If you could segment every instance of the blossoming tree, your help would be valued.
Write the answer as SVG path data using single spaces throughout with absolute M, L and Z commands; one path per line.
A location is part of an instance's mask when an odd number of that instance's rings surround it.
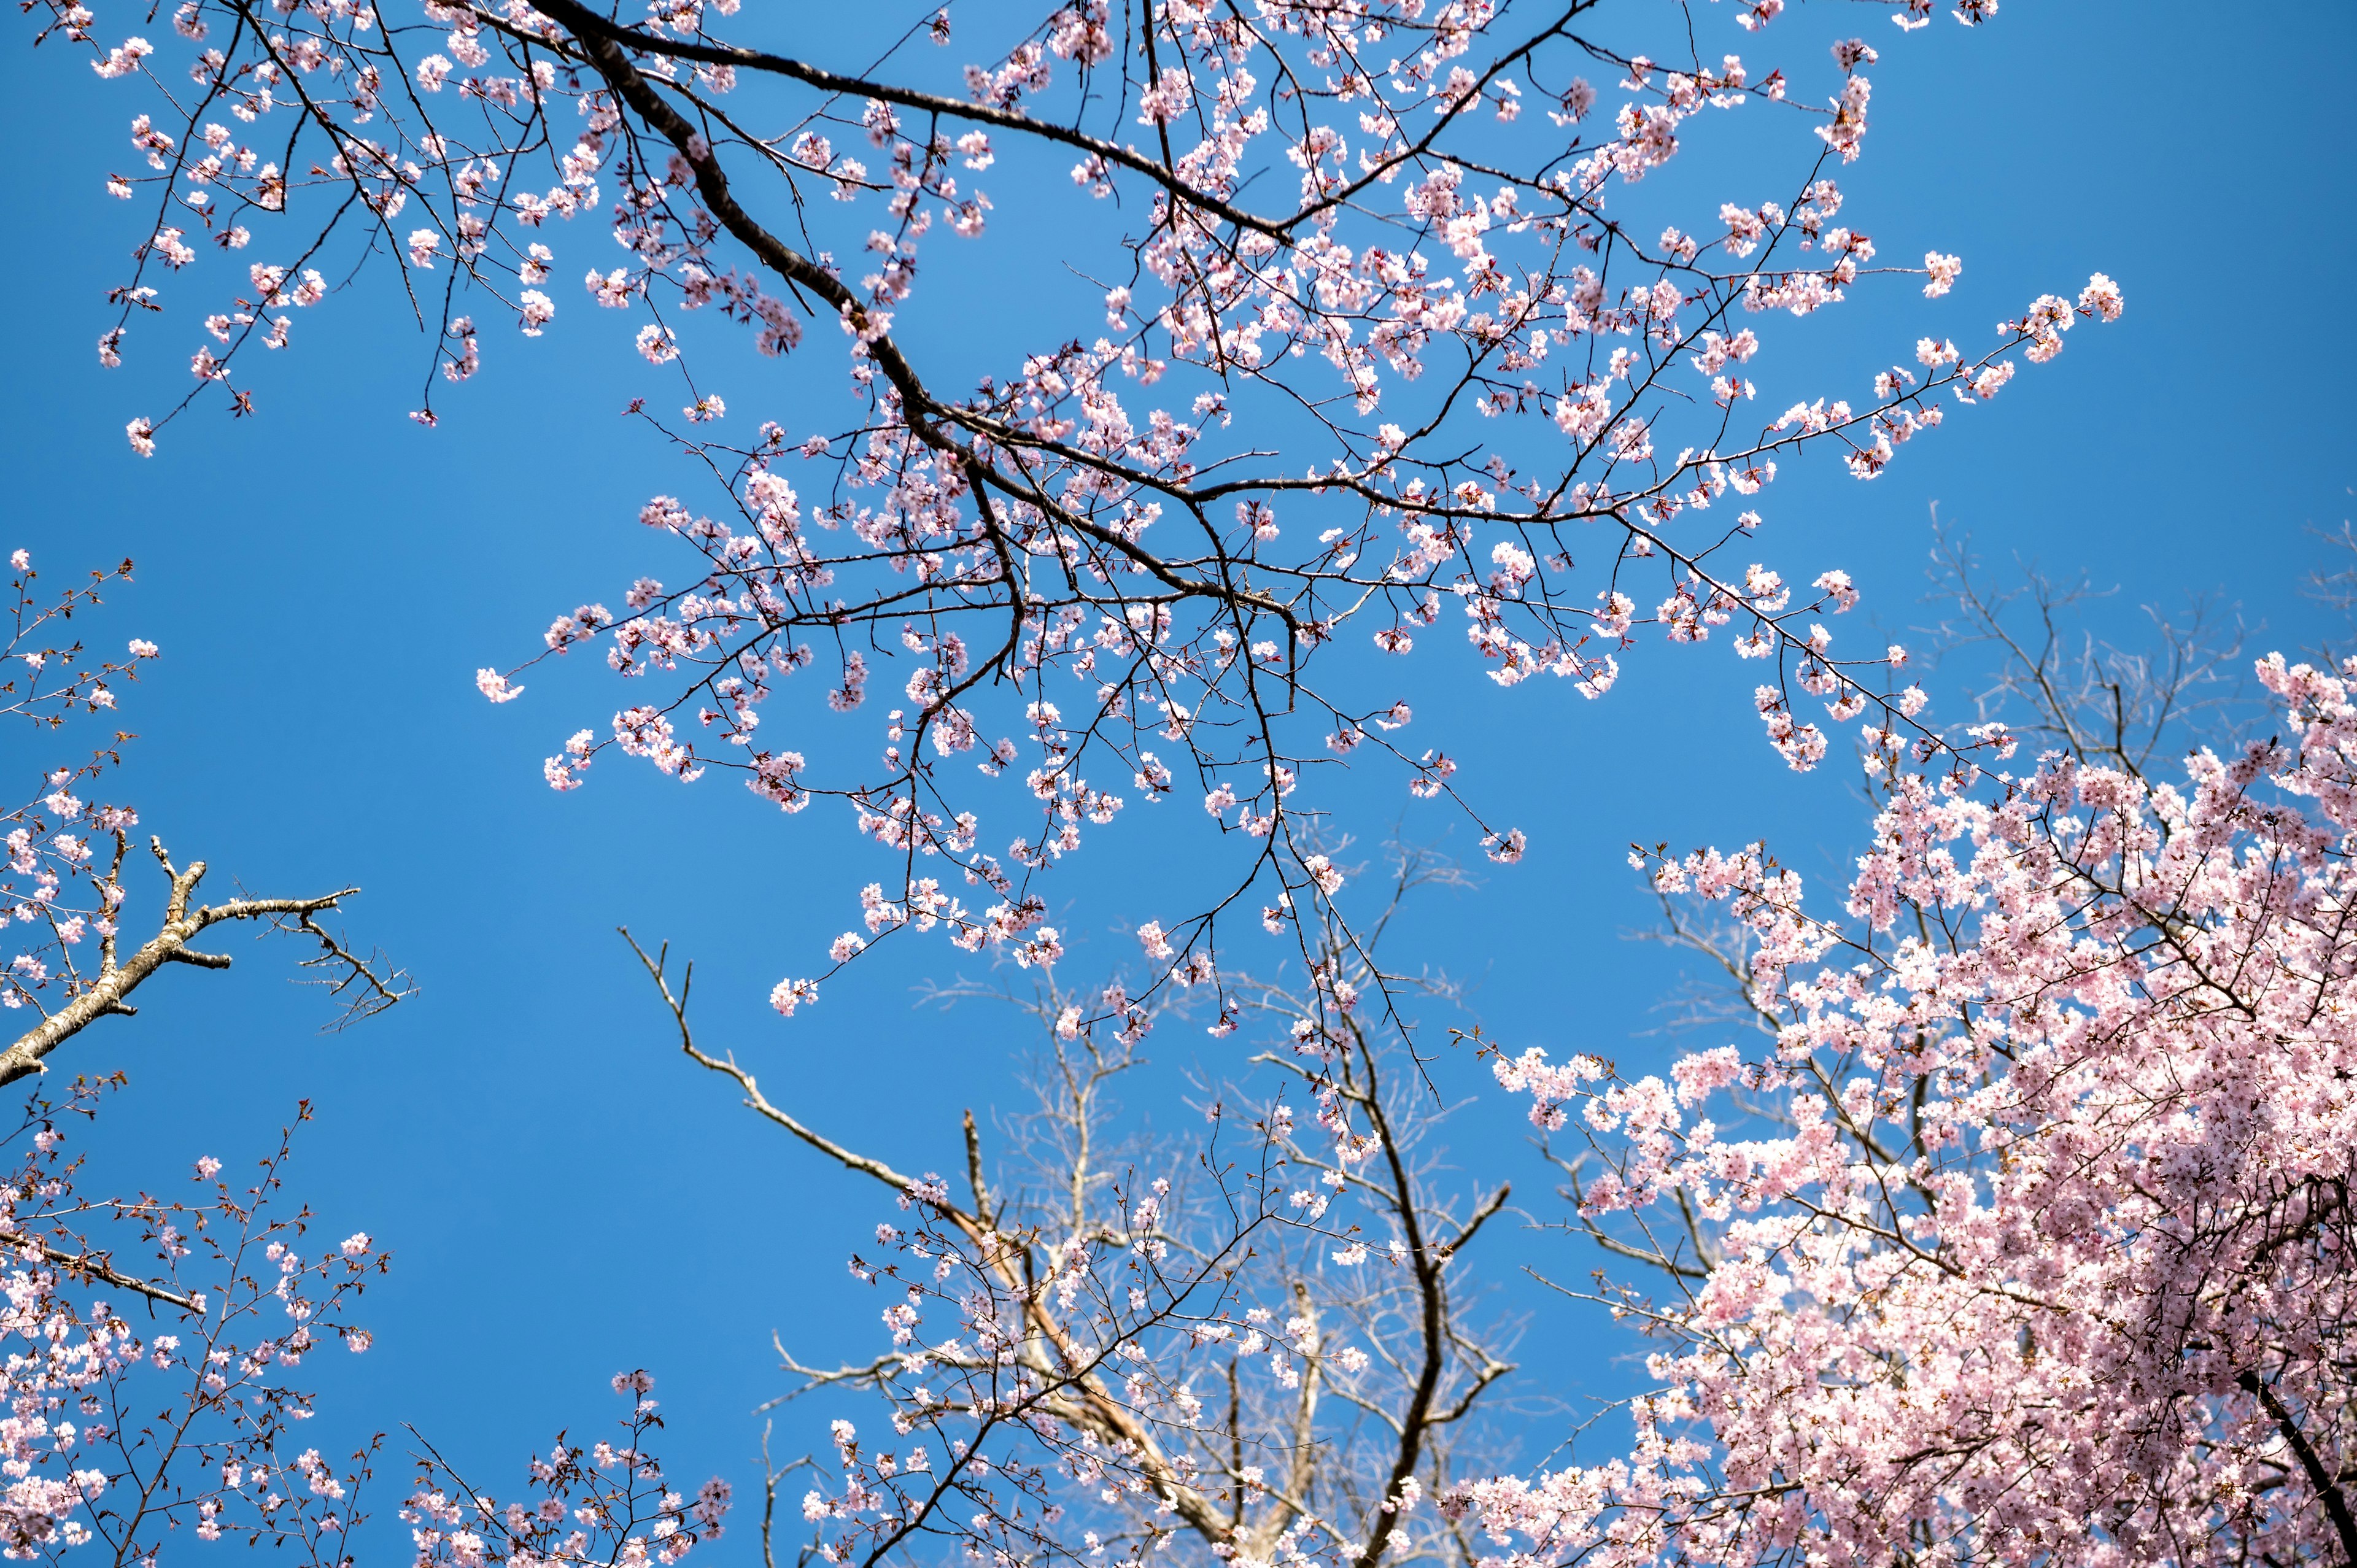
M 1394 768 L 1408 791 L 1459 808 L 1501 863 L 1527 843 L 1458 780 L 1443 736 L 1423 743 L 1387 670 L 1450 618 L 1501 686 L 1545 675 L 1601 699 L 1645 624 L 1678 643 L 1727 638 L 1765 670 L 1758 703 L 1771 743 L 1803 768 L 1829 744 L 1808 704 L 1908 729 L 1923 699 L 1897 671 L 1902 650 L 1837 659 L 1819 618 L 1857 600 L 1838 568 L 1797 586 L 1750 555 L 1780 467 L 1815 448 L 1870 480 L 1913 438 L 2059 353 L 2074 321 L 2122 313 L 2110 279 L 2039 299 L 1968 349 L 1937 330 L 1869 353 L 1870 398 L 1793 387 L 1758 404 L 1777 328 L 1876 285 L 1947 294 L 1964 263 L 1943 252 L 1893 267 L 1846 209 L 1837 177 L 1866 145 L 1874 47 L 1800 37 L 1771 0 L 1722 16 L 1727 48 L 1703 48 L 1681 12 L 1574 2 L 1531 14 L 1482 0 L 1114 6 L 1107 0 L 861 39 L 857 73 L 727 37 L 765 24 L 724 0 L 664 0 L 641 17 L 580 4 L 431 5 L 386 16 L 358 1 L 186 0 L 160 47 L 68 0 L 40 0 L 41 35 L 135 98 L 130 170 L 109 188 L 147 215 L 98 353 L 111 366 L 159 329 L 165 295 L 205 301 L 188 391 L 128 427 L 143 455 L 208 395 L 254 413 L 266 353 L 296 349 L 295 317 L 329 299 L 328 272 L 395 279 L 428 332 L 422 423 L 469 416 L 462 383 L 503 373 L 503 336 L 561 332 L 559 296 L 636 316 L 651 392 L 634 406 L 686 460 L 637 515 L 660 538 L 619 610 L 591 603 L 554 618 L 540 659 L 597 646 L 633 693 L 608 724 L 577 731 L 546 764 L 551 786 L 571 790 L 610 747 L 687 781 L 721 768 L 790 814 L 831 799 L 890 857 L 829 961 L 909 929 L 1039 959 L 1056 950 L 1042 881 L 1092 828 L 1178 797 L 1201 803 L 1232 849 L 1223 892 L 1192 908 L 1125 909 L 1165 983 L 1216 984 L 1222 932 L 1257 921 L 1314 950 L 1296 915 L 1333 897 L 1305 783 L 1341 765 Z M 976 375 L 957 367 L 962 343 L 905 330 L 920 274 L 956 276 L 958 245 L 994 245 L 985 186 L 997 167 L 1036 185 L 1071 179 L 1044 246 L 1037 340 Z M 1771 188 L 1638 201 L 1689 140 L 1735 115 L 1791 125 L 1791 172 Z M 729 385 L 779 356 L 798 386 L 844 374 L 849 396 L 798 435 Z M 582 270 L 556 251 L 586 228 L 623 246 L 623 264 Z M 880 762 L 850 717 L 883 682 Z M 703 309 L 740 325 L 745 344 L 685 331 Z M 519 695 L 518 669 L 483 670 L 493 702 Z M 819 984 L 794 977 L 773 998 L 791 1014 Z M 1901 33 L 1930 25 L 1931 0 L 1908 0 Z M 1653 27 L 1652 56 L 1610 41 Z
M 2357 1067 L 2346 930 L 2357 660 L 2331 672 L 2276 657 L 2256 666 L 2287 737 L 2225 756 L 2196 751 L 2180 780 L 2058 749 L 2025 775 L 1971 788 L 1963 774 L 1889 774 L 1888 798 L 1838 922 L 1806 908 L 1797 877 L 1753 848 L 1653 861 L 1657 886 L 1727 905 L 1749 940 L 1728 955 L 1769 1044 L 1687 1055 L 1669 1076 L 1623 1082 L 1598 1058 L 1500 1058 L 1497 1076 L 1552 1130 L 1578 1115 L 1609 1157 L 1576 1192 L 1598 1239 L 1669 1276 L 1666 1296 L 1619 1291 L 1610 1299 L 1666 1339 L 1629 1460 L 1473 1486 L 1449 1498 L 1520 1556 L 1751 1563 L 1838 1550 L 1872 1562 L 2328 1562 L 2357 1556 L 2351 1298 Z M 1765 1108 L 1783 1126 L 1737 1137 Z

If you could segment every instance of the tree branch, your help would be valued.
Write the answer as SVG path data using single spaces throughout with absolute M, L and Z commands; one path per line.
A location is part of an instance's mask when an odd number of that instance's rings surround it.
M 0 1054 L 0 1087 L 44 1070 L 43 1058 L 66 1040 L 102 1016 L 128 1011 L 124 999 L 166 963 L 178 962 L 210 969 L 227 969 L 230 957 L 199 951 L 188 945 L 203 929 L 227 922 L 294 917 L 307 928 L 316 914 L 339 907 L 339 900 L 360 891 L 353 886 L 312 898 L 237 898 L 220 905 L 189 907 L 189 898 L 207 870 L 205 862 L 192 862 L 184 871 L 174 868 L 159 839 L 150 839 L 151 848 L 170 883 L 162 929 L 124 961 L 106 963 L 96 980 Z
M 2255 1370 L 2237 1373 L 2236 1383 L 2259 1401 L 2298 1457 L 2309 1483 L 2321 1500 L 2337 1530 L 2345 1561 L 2357 1565 L 2357 1516 L 2353 1516 L 2348 1498 L 2272 1385 L 2263 1381 Z

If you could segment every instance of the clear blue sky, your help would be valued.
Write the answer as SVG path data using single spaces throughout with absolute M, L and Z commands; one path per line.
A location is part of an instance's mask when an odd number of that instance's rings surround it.
M 552 616 L 647 568 L 636 506 L 670 482 L 664 456 L 614 416 L 645 380 L 614 317 L 514 344 L 430 434 L 412 427 L 420 345 L 381 299 L 308 312 L 303 347 L 258 383 L 264 418 L 199 414 L 149 463 L 128 454 L 121 428 L 181 384 L 168 332 L 127 370 L 102 372 L 91 349 L 135 220 L 99 188 L 124 160 L 127 101 L 68 59 L 0 54 L 18 242 L 0 260 L 20 307 L 5 428 L 10 536 L 58 576 L 129 553 L 140 568 L 90 635 L 156 639 L 166 654 L 124 705 L 139 740 L 119 789 L 178 853 L 271 893 L 363 884 L 349 926 L 415 971 L 424 993 L 356 1032 L 320 1037 L 321 1003 L 289 983 L 291 949 L 239 944 L 231 974 L 173 973 L 59 1060 L 134 1079 L 91 1143 L 123 1186 L 162 1181 L 197 1154 L 254 1155 L 300 1095 L 319 1108 L 297 1176 L 333 1235 L 366 1227 L 397 1253 L 367 1313 L 377 1349 L 333 1372 L 323 1440 L 417 1421 L 500 1487 L 556 1424 L 605 1419 L 607 1374 L 647 1363 L 676 1419 L 681 1473 L 749 1474 L 756 1402 L 779 1391 L 770 1331 L 812 1360 L 868 1352 L 878 1305 L 841 1266 L 882 1205 L 747 1115 L 677 1058 L 616 924 L 695 958 L 707 1038 L 748 1056 L 775 1094 L 832 1133 L 919 1170 L 955 1163 L 957 1110 L 1006 1102 L 1017 1030 L 982 1012 L 912 1013 L 911 986 L 952 972 L 938 945 L 865 965 L 790 1024 L 761 999 L 846 923 L 847 890 L 874 874 L 842 822 L 815 811 L 787 823 L 725 781 L 689 790 L 616 759 L 569 798 L 541 784 L 539 759 L 617 700 L 600 670 L 543 673 L 526 701 L 493 709 L 474 693 L 473 670 L 516 660 Z M 2357 49 L 2357 13 L 2346 5 L 2011 4 L 1989 27 L 1903 39 L 1867 7 L 1857 22 L 1882 49 L 1867 156 L 1846 178 L 1855 217 L 1891 255 L 1963 251 L 1965 279 L 1936 312 L 1904 291 L 1828 317 L 1812 349 L 1862 372 L 1921 330 L 1966 335 L 2100 268 L 2124 285 L 2128 314 L 1926 442 L 1870 487 L 1820 469 L 1781 484 L 1761 553 L 1792 577 L 1846 565 L 1893 629 L 1912 623 L 1934 502 L 1997 562 L 2017 552 L 2120 587 L 2114 612 L 2214 586 L 2265 625 L 2255 647 L 2312 645 L 2325 626 L 2295 588 L 2352 506 L 2357 403 L 2335 312 L 2357 285 L 2343 65 Z M 1644 1057 L 1675 970 L 1616 935 L 1649 918 L 1624 846 L 1768 838 L 1822 883 L 1862 823 L 1841 769 L 1796 779 L 1757 741 L 1743 671 L 1717 649 L 1645 649 L 1609 702 L 1587 704 L 1553 682 L 1500 693 L 1460 663 L 1443 682 L 1468 771 L 1534 832 L 1531 858 L 1477 900 L 1435 901 L 1417 936 L 1435 959 L 1477 983 L 1484 1026 L 1503 1041 Z M 1032 220 L 1071 196 L 1009 190 L 964 286 L 937 268 L 905 330 L 1014 353 L 1028 324 L 992 293 L 1042 262 Z M 1562 1386 L 1615 1389 L 1626 1374 L 1542 1315 L 1527 1351 Z M 1078 901 L 1153 849 L 1142 818 L 1063 890 Z M 28 782 L 51 742 L 0 734 L 0 756 Z M 840 374 L 816 360 L 740 366 L 740 381 Z M 1068 918 L 1081 965 L 1127 945 Z M 1157 1041 L 1172 1071 L 1222 1047 L 1174 1035 Z M 787 1412 L 779 1451 L 811 1447 L 818 1412 Z M 1695 25 L 1740 48 L 1728 6 L 1695 5 Z M 1590 1262 L 1542 1240 L 1546 1262 L 1583 1276 Z M 796 37 L 797 51 L 835 64 L 834 39 Z

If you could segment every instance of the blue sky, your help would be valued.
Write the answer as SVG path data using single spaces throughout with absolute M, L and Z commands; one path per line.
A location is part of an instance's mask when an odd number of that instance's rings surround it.
M 414 970 L 423 993 L 360 1030 L 322 1037 L 317 996 L 288 984 L 293 950 L 240 944 L 231 974 L 174 973 L 59 1060 L 133 1078 L 90 1142 L 124 1186 L 160 1181 L 198 1154 L 256 1155 L 299 1096 L 318 1107 L 297 1178 L 334 1234 L 366 1227 L 396 1251 L 394 1275 L 368 1303 L 377 1349 L 334 1369 L 328 1421 L 353 1436 L 411 1421 L 461 1445 L 500 1485 L 556 1425 L 605 1418 L 604 1377 L 626 1364 L 656 1369 L 686 1472 L 748 1473 L 757 1402 L 779 1391 L 770 1331 L 811 1360 L 869 1350 L 877 1305 L 841 1264 L 885 1205 L 752 1120 L 677 1057 L 617 924 L 696 959 L 703 1026 L 815 1123 L 910 1168 L 952 1165 L 959 1109 L 1007 1103 L 1019 1029 L 983 1010 L 913 1011 L 912 986 L 954 973 L 944 947 L 877 954 L 791 1023 L 768 1013 L 765 993 L 849 923 L 850 890 L 877 873 L 840 820 L 780 819 L 725 780 L 688 789 L 614 760 L 567 798 L 540 782 L 540 758 L 616 705 L 609 680 L 580 660 L 498 709 L 475 693 L 473 670 L 522 658 L 549 618 L 647 569 L 637 505 L 676 482 L 662 453 L 614 414 L 653 379 L 625 349 L 632 322 L 589 318 L 499 357 L 433 433 L 411 426 L 423 348 L 379 300 L 309 312 L 304 346 L 258 383 L 263 418 L 202 413 L 147 463 L 125 450 L 123 422 L 179 390 L 167 332 L 123 371 L 101 371 L 91 345 L 109 319 L 100 292 L 139 235 L 99 186 L 123 157 L 127 100 L 62 58 L 4 55 L 12 205 L 38 237 L 0 260 L 20 309 L 5 428 L 11 536 L 59 578 L 129 553 L 140 569 L 88 635 L 156 639 L 166 653 L 124 704 L 138 741 L 118 788 L 175 849 L 258 891 L 363 885 L 348 926 Z M 2357 42 L 2351 7 L 2012 2 L 1989 27 L 1902 38 L 1868 6 L 1856 23 L 1882 50 L 1867 158 L 1846 177 L 1853 217 L 1892 255 L 1962 251 L 1968 271 L 1945 302 L 1895 290 L 1796 336 L 1811 366 L 1864 373 L 1923 331 L 1967 336 L 2098 269 L 2120 280 L 2128 314 L 1924 442 L 1871 486 L 1815 467 L 1780 484 L 1760 553 L 1793 578 L 1844 565 L 1888 628 L 1914 624 L 1934 504 L 1998 566 L 2017 553 L 2120 590 L 2097 618 L 2128 631 L 2136 605 L 2217 588 L 2263 628 L 2253 646 L 2309 647 L 2335 628 L 2296 588 L 2352 506 L 2357 398 L 2327 317 L 2352 288 L 2352 158 L 2338 73 Z M 1484 1027 L 1507 1043 L 1652 1054 L 1675 966 L 1619 934 L 1650 919 L 1625 845 L 1768 839 L 1822 885 L 1863 824 L 1843 769 L 1796 779 L 1758 740 L 1743 671 L 1717 646 L 1642 650 L 1609 701 L 1586 704 L 1553 682 L 1497 692 L 1463 659 L 1420 670 L 1419 705 L 1451 711 L 1469 779 L 1534 833 L 1531 857 L 1474 897 L 1435 897 L 1409 935 L 1470 983 Z M 1068 192 L 1011 188 L 962 278 L 936 270 L 902 330 L 989 359 L 1032 340 L 1022 283 L 1056 260 L 1042 235 Z M 1153 858 L 1156 829 L 1136 813 L 1062 888 L 1080 968 L 1130 945 L 1088 921 L 1102 892 Z M 1559 1386 L 1617 1389 L 1627 1372 L 1544 1306 L 1525 1349 Z M 801 374 L 835 397 L 838 367 L 748 361 L 723 392 Z M 849 60 L 849 42 L 791 33 L 749 0 L 744 20 L 820 60 Z M 1575 1275 L 1592 1265 L 1558 1240 L 1515 1236 L 1511 1248 Z M 1172 1072 L 1225 1048 L 1176 1030 L 1156 1043 Z M 28 782 L 54 743 L 11 731 L 0 753 Z M 1706 48 L 1742 48 L 1727 6 L 1695 6 Z M 1360 831 L 1438 831 L 1374 802 Z M 816 1416 L 787 1412 L 778 1450 L 813 1446 Z M 1513 1172 L 1541 1218 L 1544 1186 L 1526 1159 Z M 1701 205 L 1692 168 L 1663 177 Z M 1740 158 L 1703 136 L 1694 161 Z

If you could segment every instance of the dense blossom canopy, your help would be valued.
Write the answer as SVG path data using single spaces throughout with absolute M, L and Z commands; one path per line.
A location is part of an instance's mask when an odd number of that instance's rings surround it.
M 1808 913 L 1796 877 L 1752 850 L 1660 864 L 1660 887 L 1728 903 L 1755 938 L 1745 983 L 1775 1043 L 1753 1058 L 1728 1046 L 1682 1058 L 1670 1076 L 1621 1083 L 1593 1058 L 1551 1067 L 1537 1051 L 1497 1062 L 1500 1082 L 1534 1097 L 1534 1120 L 1560 1128 L 1573 1112 L 1614 1139 L 1610 1167 L 1585 1186 L 1590 1216 L 1684 1214 L 1695 1224 L 1644 1230 L 1682 1283 L 1672 1301 L 1620 1303 L 1676 1345 L 1651 1362 L 1663 1391 L 1638 1403 L 1639 1447 L 1631 1461 L 1473 1486 L 1449 1498 L 1528 1563 L 1606 1542 L 1598 1561 L 1749 1563 L 1835 1552 L 1865 1562 L 2170 1563 L 2330 1560 L 2357 1545 L 2346 1489 L 2357 1456 L 2352 1184 L 2357 1174 L 2357 950 L 2350 927 L 2357 841 L 2357 660 L 2336 674 L 2272 658 L 2257 667 L 2294 739 L 2190 758 L 2183 780 L 2157 781 L 2056 754 L 2028 776 L 1974 791 L 1961 776 L 1897 778 L 1847 897 L 1848 929 Z M 1781 1110 L 1781 1136 L 1731 1135 L 1765 1104 Z

